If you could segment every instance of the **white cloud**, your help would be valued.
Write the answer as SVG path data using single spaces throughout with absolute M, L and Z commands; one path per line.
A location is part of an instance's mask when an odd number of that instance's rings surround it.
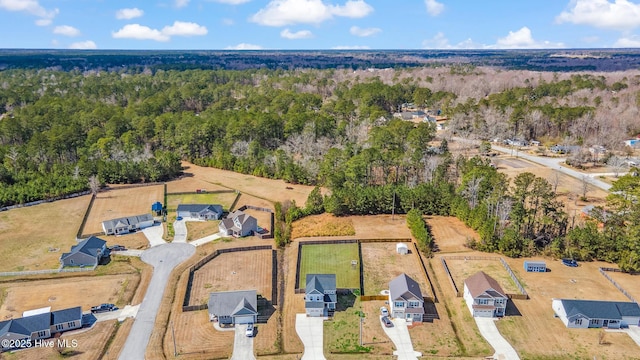
M 624 37 L 619 39 L 614 43 L 613 47 L 622 48 L 636 48 L 640 47 L 640 36 L 636 35 L 630 35 L 632 36 Z
M 264 49 L 261 47 L 263 46 L 246 43 L 242 43 L 235 45 L 226 47 L 225 49 L 228 50 L 259 50 Z
M 95 49 L 97 48 L 96 43 L 90 40 L 86 40 L 88 41 L 76 42 L 69 45 L 69 49 Z
M 176 6 L 174 7 L 180 8 L 185 7 L 189 4 L 190 0 L 175 0 L 174 5 Z
M 291 32 L 288 28 L 281 31 L 280 36 L 287 39 L 303 39 L 312 38 L 313 36 L 312 32 L 308 30 L 302 30 L 295 32 Z
M 382 31 L 380 28 L 361 28 L 357 26 L 352 26 L 350 29 L 350 33 L 353 35 L 361 37 L 366 37 L 374 35 Z
M 250 0 L 211 0 L 218 3 L 237 5 L 249 2 Z
M 226 19 L 222 19 L 222 24 L 227 26 L 231 26 L 235 23 L 233 19 L 225 18 Z
M 369 46 L 359 45 L 352 45 L 354 46 L 346 45 L 341 45 L 343 46 L 338 46 L 332 47 L 332 49 L 337 50 L 366 50 L 371 48 Z
M 626 0 L 613 0 L 613 2 L 606 0 L 572 0 L 567 10 L 556 17 L 556 22 L 561 23 L 569 23 L 592 26 L 600 28 L 622 30 L 630 30 L 640 26 L 640 5 Z
M 79 36 L 81 32 L 77 29 L 71 26 L 65 25 L 60 25 L 62 26 L 57 26 L 53 29 L 53 33 L 56 34 L 72 37 Z
M 137 18 L 143 16 L 144 12 L 143 10 L 136 8 L 124 8 L 117 11 L 116 12 L 116 19 L 130 19 Z
M 0 8 L 4 9 L 8 11 L 23 12 L 42 18 L 36 21 L 36 25 L 41 26 L 46 26 L 50 24 L 52 19 L 60 12 L 57 8 L 53 10 L 47 10 L 39 4 L 38 0 L 0 0 Z
M 128 24 L 116 32 L 111 33 L 113 38 L 127 39 L 148 40 L 153 40 L 163 42 L 169 41 L 170 37 L 160 31 L 156 29 L 152 29 L 146 26 L 143 26 L 139 24 Z
M 444 4 L 437 2 L 439 1 L 433 0 L 425 0 L 425 4 L 427 11 L 428 14 L 432 16 L 436 16 L 443 12 L 444 10 Z
M 249 18 L 250 21 L 267 26 L 283 26 L 302 23 L 305 24 L 319 24 L 336 16 L 354 18 L 360 18 L 368 15 L 373 12 L 373 8 L 363 0 L 349 0 L 343 5 L 329 5 L 324 3 L 323 0 L 273 0 L 265 7 Z
M 161 30 L 162 34 L 169 36 L 200 36 L 205 35 L 209 32 L 206 27 L 192 22 L 187 22 L 175 21 L 172 26 L 166 26 Z
M 508 35 L 502 38 L 499 38 L 495 46 L 497 48 L 507 49 L 520 48 L 532 49 L 533 48 L 557 48 L 564 47 L 564 43 L 554 43 L 547 41 L 538 41 L 534 39 L 529 28 L 525 26 L 514 32 L 510 31 Z
M 428 49 L 482 49 L 489 47 L 483 44 L 476 43 L 470 38 L 456 44 L 450 44 L 448 39 L 442 32 L 438 32 L 433 38 L 424 40 L 422 43 L 422 47 Z

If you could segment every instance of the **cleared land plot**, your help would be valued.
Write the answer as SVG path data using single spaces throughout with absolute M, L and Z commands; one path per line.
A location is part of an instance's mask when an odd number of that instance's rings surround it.
M 178 353 L 181 354 L 180 358 L 191 359 L 229 358 L 233 350 L 234 336 L 234 331 L 223 332 L 218 331 L 213 327 L 213 323 L 209 322 L 208 310 L 200 310 L 202 311 L 182 312 L 173 319 L 175 337 Z M 171 342 L 169 335 L 165 341 Z M 172 334 L 169 331 L 167 335 Z
M 272 250 L 257 250 L 255 251 L 249 251 L 228 253 L 224 253 L 218 256 L 206 264 L 195 272 L 191 290 L 190 305 L 198 305 L 208 302 L 210 292 L 237 290 L 250 290 L 254 289 L 265 298 L 271 299 L 272 279 Z
M 88 216 L 83 233 L 88 234 L 102 232 L 102 221 L 123 217 L 150 213 L 152 204 L 157 201 L 164 202 L 164 189 L 162 185 L 155 185 L 153 186 L 144 186 L 132 188 L 120 189 L 114 186 L 112 189 L 98 193 Z
M 424 296 L 432 296 L 428 282 L 425 276 L 412 244 L 408 243 L 413 253 L 405 255 L 401 255 L 396 252 L 396 242 L 391 242 L 387 243 L 361 243 L 362 249 L 364 277 L 364 295 L 377 295 L 383 290 L 389 290 L 389 281 L 401 274 L 405 273 L 413 279 L 417 281 Z
M 379 239 L 395 239 L 400 238 L 407 239 L 411 237 L 410 231 L 406 225 L 406 220 L 404 215 L 376 215 L 374 216 L 350 216 L 352 222 L 355 229 L 356 236 L 360 238 Z
M 456 252 L 463 251 L 470 251 L 465 246 L 466 241 L 471 238 L 475 239 L 479 239 L 479 235 L 472 229 L 467 226 L 461 221 L 455 217 L 437 216 L 430 216 L 426 217 L 426 223 L 430 226 L 435 240 L 435 245 L 440 253 Z
M 494 260 L 460 260 L 448 258 L 445 256 L 446 262 L 450 272 L 460 293 L 464 288 L 464 281 L 469 277 L 480 271 L 484 271 L 488 275 L 496 280 L 507 294 L 519 294 L 520 292 L 501 262 L 497 258 Z
M 615 281 L 637 301 L 640 301 L 640 275 L 633 275 L 625 273 L 613 272 L 606 272 L 607 276 L 608 275 Z
M 0 288 L 6 296 L 0 307 L 0 320 L 21 317 L 23 311 L 51 306 L 53 311 L 77 306 L 82 306 L 83 311 L 90 310 L 91 306 L 103 303 L 114 303 L 121 307 L 129 303 L 139 283 L 139 276 L 131 274 L 121 274 L 119 275 L 107 275 L 96 277 L 87 276 L 13 283 L 0 284 Z
M 539 168 L 543 166 L 535 163 L 520 159 L 506 158 L 499 158 L 493 161 L 499 165 L 497 166 L 506 166 L 510 168 L 516 169 L 533 168 Z
M 202 238 L 219 232 L 219 221 L 212 220 L 210 221 L 186 221 L 187 233 L 187 240 L 190 241 Z
M 52 269 L 58 268 L 60 264 L 59 259 L 63 252 L 68 252 L 71 246 L 76 244 L 75 237 L 90 200 L 90 195 L 0 212 L 0 271 L 14 271 Z
M 358 247 L 357 243 L 349 243 L 347 244 L 324 244 L 302 245 L 302 256 L 300 266 L 300 280 L 299 287 L 303 289 L 306 285 L 306 274 L 336 274 L 336 286 L 339 288 L 360 288 L 359 278 L 360 274 Z M 352 260 L 356 260 L 357 264 L 352 267 Z
M 603 338 L 607 344 L 599 345 L 599 337 L 603 330 L 599 329 L 567 329 L 559 319 L 554 318 L 551 303 L 553 298 L 586 299 L 626 301 L 629 300 L 598 272 L 598 267 L 611 265 L 599 262 L 587 263 L 581 262 L 579 267 L 573 268 L 563 266 L 559 260 L 546 259 L 547 267 L 552 271 L 545 273 L 527 273 L 522 268 L 523 259 L 505 259 L 516 273 L 530 296 L 530 300 L 514 300 L 513 302 L 522 316 L 508 316 L 497 323 L 500 332 L 514 347 L 522 358 L 570 358 L 583 359 L 592 358 L 623 359 L 637 358 L 638 347 L 625 333 L 606 333 Z
M 292 239 L 295 239 L 303 237 L 338 236 L 346 236 L 355 235 L 355 230 L 351 217 L 337 217 L 331 214 L 325 213 L 324 214 L 309 216 L 294 222 L 292 225 Z
M 218 204 L 222 206 L 225 211 L 228 211 L 230 206 L 231 206 L 237 195 L 235 192 L 227 193 L 210 193 L 191 194 L 167 194 L 167 208 L 168 212 L 175 212 L 179 204 Z

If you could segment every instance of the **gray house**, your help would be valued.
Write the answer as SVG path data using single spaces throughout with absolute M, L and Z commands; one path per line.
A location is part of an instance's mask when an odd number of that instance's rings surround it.
M 223 213 L 223 209 L 221 205 L 207 204 L 180 204 L 177 208 L 177 215 L 185 218 L 187 217 L 195 219 L 204 220 L 218 220 L 222 217 Z
M 256 290 L 246 290 L 242 291 L 231 291 L 211 293 L 208 304 L 209 317 L 210 321 L 217 321 L 221 325 L 225 324 L 229 325 L 255 323 L 257 320 L 257 294 Z
M 77 307 L 57 311 L 41 313 L 16 319 L 12 319 L 0 322 L 0 350 L 3 351 L 11 350 L 14 343 L 19 340 L 26 341 L 30 341 L 50 338 L 53 334 L 80 328 L 82 325 L 82 312 L 81 307 Z
M 106 246 L 106 241 L 103 240 L 92 235 L 91 237 L 81 241 L 76 245 L 72 246 L 70 253 L 63 253 L 60 258 L 60 262 L 63 267 L 68 266 L 96 266 L 104 259 L 109 257 L 110 253 Z
M 257 232 L 257 220 L 253 217 L 243 212 L 243 211 L 238 210 L 229 214 L 226 219 L 222 220 L 219 225 L 219 230 L 226 235 L 231 235 L 235 237 L 240 237 L 249 236 L 256 232 Z
M 562 299 L 552 299 L 552 307 L 556 317 L 560 318 L 567 328 L 612 328 L 617 329 L 623 327 L 628 327 L 629 325 L 640 326 L 640 306 L 634 302 L 627 302 L 588 300 Z
M 107 235 L 115 235 L 124 234 L 135 231 L 143 229 L 147 227 L 153 226 L 154 220 L 151 214 L 143 214 L 139 215 L 114 219 L 109 220 L 102 222 L 103 231 Z
M 389 282 L 389 302 L 391 309 L 391 317 L 398 318 L 406 319 L 407 321 L 422 322 L 424 313 L 424 299 L 418 283 L 413 279 L 403 273 Z
M 481 271 L 464 280 L 464 299 L 473 317 L 501 317 L 505 315 L 508 298 L 503 290 L 496 280 L 492 278 L 485 273 Z
M 330 311 L 335 311 L 337 301 L 336 286 L 336 274 L 307 274 L 306 277 L 305 300 L 305 308 L 307 316 L 322 317 L 328 316 Z

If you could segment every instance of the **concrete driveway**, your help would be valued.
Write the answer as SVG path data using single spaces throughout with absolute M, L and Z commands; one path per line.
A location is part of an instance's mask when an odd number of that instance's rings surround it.
M 236 324 L 235 327 L 235 333 L 234 346 L 232 355 L 231 360 L 254 360 L 256 359 L 253 352 L 253 337 L 247 337 L 245 332 L 247 328 L 247 324 Z
M 122 309 L 115 311 L 110 312 L 98 313 L 93 314 L 95 317 L 97 322 L 113 320 L 117 319 L 118 321 L 122 322 L 128 317 L 135 318 L 139 309 L 140 304 L 133 306 L 127 305 Z
M 143 233 L 149 241 L 150 247 L 158 246 L 159 245 L 166 244 L 166 242 L 163 238 L 163 228 L 162 223 L 157 223 L 152 226 L 142 229 Z
M 406 320 L 402 319 L 392 319 L 394 326 L 392 327 L 385 327 L 381 320 L 381 316 L 379 316 L 379 322 L 384 331 L 394 344 L 394 345 L 397 350 L 392 354 L 398 356 L 397 360 L 415 360 L 423 355 L 419 352 L 414 351 L 411 339 L 409 333 Z
M 629 335 L 634 342 L 639 346 L 640 346 L 640 327 L 631 325 L 627 328 L 623 329 L 608 329 L 605 331 L 610 332 L 623 332 Z
M 141 256 L 141 260 L 153 266 L 154 272 L 144 298 L 138 310 L 136 317 L 120 355 L 119 359 L 123 360 L 136 359 L 144 359 L 146 350 L 154 325 L 157 314 L 171 271 L 179 264 L 190 257 L 195 253 L 195 247 L 188 244 L 179 244 L 171 243 L 153 247 L 145 251 Z
M 140 257 L 144 251 L 145 250 L 132 249 L 128 249 L 130 250 L 118 251 L 113 251 L 112 250 L 111 255 L 115 255 L 130 256 Z
M 322 317 L 309 317 L 305 314 L 296 314 L 296 331 L 305 348 L 303 355 L 301 360 L 326 360 L 323 354 L 323 325 L 324 321 Z
M 195 246 L 200 246 L 213 241 L 221 238 L 222 237 L 220 233 L 216 233 L 199 239 L 194 240 L 190 242 L 189 243 Z
M 186 243 L 187 241 L 187 235 L 186 220 L 184 219 L 182 220 L 177 220 L 173 223 L 174 233 L 174 238 L 172 242 L 173 243 Z
M 481 334 L 493 348 L 495 352 L 493 356 L 495 359 L 516 360 L 520 359 L 516 351 L 502 336 L 498 330 L 494 318 L 487 318 L 473 317 L 478 327 Z

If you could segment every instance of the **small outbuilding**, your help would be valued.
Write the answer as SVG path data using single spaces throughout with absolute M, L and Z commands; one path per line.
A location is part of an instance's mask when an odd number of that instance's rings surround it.
M 528 272 L 546 272 L 546 263 L 543 261 L 524 261 L 524 269 Z
M 404 255 L 408 254 L 408 248 L 407 244 L 403 243 L 397 243 L 396 246 L 396 250 L 398 254 L 400 254 Z
M 163 206 L 162 203 L 158 202 L 156 202 L 152 204 L 151 209 L 153 213 L 157 216 L 161 215 L 162 213 Z

